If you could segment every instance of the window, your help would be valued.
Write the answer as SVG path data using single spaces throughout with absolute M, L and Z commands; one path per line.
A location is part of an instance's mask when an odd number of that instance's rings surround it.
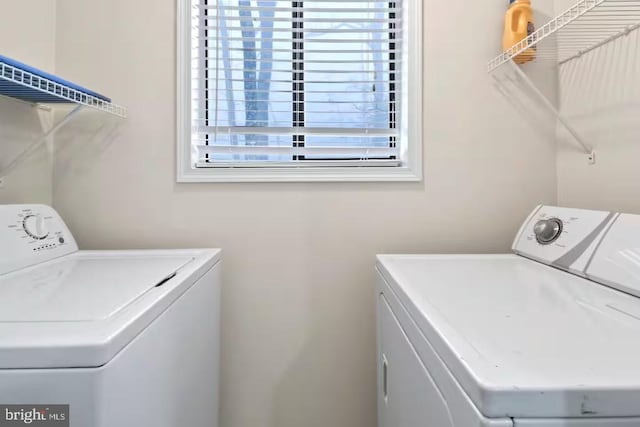
M 372 1 L 368 0 L 317 0 L 295 1 L 256 0 L 179 0 L 178 81 L 178 180 L 182 182 L 227 181 L 403 181 L 421 179 L 421 32 L 421 0 Z

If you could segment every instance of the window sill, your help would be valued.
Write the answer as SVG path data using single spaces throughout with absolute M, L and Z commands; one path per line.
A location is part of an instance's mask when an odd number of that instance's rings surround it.
M 415 171 L 408 167 L 373 167 L 349 168 L 329 167 L 326 168 L 202 168 L 178 171 L 177 183 L 235 183 L 250 182 L 254 183 L 263 182 L 418 182 L 422 181 L 422 171 Z

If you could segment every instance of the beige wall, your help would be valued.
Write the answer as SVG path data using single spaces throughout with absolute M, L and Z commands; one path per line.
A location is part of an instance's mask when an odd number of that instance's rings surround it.
M 175 0 L 58 0 L 56 70 L 70 78 L 93 84 L 130 109 L 130 118 L 119 127 L 81 129 L 60 139 L 62 149 L 56 163 L 54 201 L 84 248 L 224 247 L 222 427 L 370 427 L 375 425 L 374 254 L 382 252 L 506 252 L 521 221 L 536 204 L 556 202 L 556 150 L 553 138 L 540 137 L 496 92 L 486 71 L 486 60 L 496 53 L 506 1 L 460 2 L 429 0 L 425 9 L 425 37 L 424 184 L 248 184 L 178 185 L 175 181 Z
M 0 16 L 0 54 L 13 58 L 50 72 L 54 72 L 55 56 L 55 32 L 56 0 L 3 0 Z M 51 203 L 52 194 L 51 159 L 45 146 L 22 165 L 4 178 L 4 187 L 0 189 L 0 203 Z M 6 165 L 43 131 L 38 110 L 29 104 L 0 97 L 0 169 Z
M 621 211 L 640 214 L 640 122 L 639 118 L 640 96 L 640 81 L 637 74 L 640 69 L 640 31 L 636 31 L 622 38 L 565 65 L 561 68 L 562 108 L 587 143 L 595 147 L 597 158 L 597 165 L 588 165 L 584 154 L 577 149 L 575 144 L 564 132 L 560 135 L 558 147 L 558 184 L 559 204 L 574 207 Z

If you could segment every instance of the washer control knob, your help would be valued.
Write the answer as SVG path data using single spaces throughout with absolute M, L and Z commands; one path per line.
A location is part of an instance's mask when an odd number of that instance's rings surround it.
M 43 217 L 39 214 L 35 214 L 26 216 L 23 221 L 23 227 L 25 232 L 31 237 L 37 240 L 42 240 L 48 237 L 49 233 Z
M 562 232 L 563 228 L 563 224 L 561 220 L 557 218 L 551 218 L 549 219 L 541 220 L 536 223 L 534 227 L 534 232 L 537 240 L 539 244 L 546 245 L 551 244 L 559 238 Z

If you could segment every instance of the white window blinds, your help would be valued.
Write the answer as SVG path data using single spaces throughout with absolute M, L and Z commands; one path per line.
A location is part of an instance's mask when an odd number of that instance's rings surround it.
M 402 45 L 402 1 L 337 0 L 275 1 L 259 0 L 191 0 L 192 99 L 191 114 L 193 159 L 197 167 L 308 166 L 400 166 L 399 128 Z

